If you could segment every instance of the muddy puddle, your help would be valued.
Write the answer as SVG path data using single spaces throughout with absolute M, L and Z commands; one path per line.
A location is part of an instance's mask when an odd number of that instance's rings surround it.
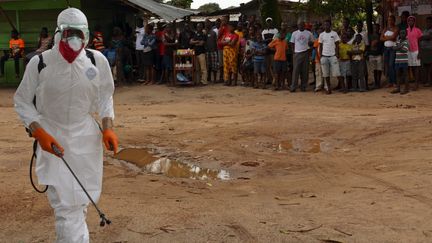
M 293 139 L 291 140 L 281 141 L 279 145 L 279 152 L 288 151 L 306 153 L 312 153 L 329 152 L 331 149 L 331 145 L 327 142 L 320 139 Z
M 124 161 L 132 164 L 142 170 L 156 174 L 162 174 L 168 177 L 177 178 L 186 178 L 202 180 L 212 179 L 229 180 L 230 178 L 228 171 L 203 168 L 186 162 L 182 162 L 164 157 L 159 157 L 142 148 L 125 148 L 115 155 L 113 159 Z

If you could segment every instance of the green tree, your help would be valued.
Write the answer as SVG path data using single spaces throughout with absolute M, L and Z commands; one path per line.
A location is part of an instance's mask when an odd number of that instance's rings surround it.
M 371 1 L 369 0 L 308 0 L 306 3 L 297 5 L 297 9 L 309 13 L 320 16 L 327 16 L 331 19 L 335 26 L 339 26 L 342 22 L 342 18 L 346 17 L 350 19 L 351 25 L 355 25 L 358 20 L 366 21 L 366 13 L 368 9 L 368 5 L 366 3 Z M 368 20 L 369 23 L 371 21 L 370 16 Z M 370 5 L 369 7 L 369 13 L 370 11 Z
M 211 13 L 216 11 L 221 10 L 221 9 L 218 3 L 206 3 L 208 4 L 204 4 L 197 9 L 203 12 Z
M 280 10 L 279 12 L 279 7 L 278 0 L 259 0 L 260 4 L 260 10 L 263 24 L 264 23 L 265 23 L 266 18 L 271 17 L 273 20 L 274 26 L 279 26 L 282 20 Z
M 168 4 L 173 5 L 173 6 L 186 9 L 190 9 L 191 7 L 191 3 L 192 5 L 193 0 L 171 0 L 166 3 Z
M 366 5 L 365 4 L 365 0 L 354 0 L 356 1 L 350 0 L 310 0 L 301 6 L 307 10 L 314 13 L 334 16 L 336 14 L 341 14 L 347 17 L 356 15 L 363 12 L 364 13 Z

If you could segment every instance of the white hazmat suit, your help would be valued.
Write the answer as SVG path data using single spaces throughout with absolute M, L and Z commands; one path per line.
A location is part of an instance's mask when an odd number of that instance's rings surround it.
M 14 97 L 16 111 L 27 128 L 35 121 L 64 148 L 64 157 L 93 199 L 96 203 L 101 193 L 102 182 L 103 158 L 102 136 L 98 126 L 92 115 L 96 113 L 102 118 L 114 118 L 113 101 L 114 84 L 108 61 L 99 51 L 90 51 L 94 54 L 95 66 L 82 48 L 72 63 L 68 62 L 59 50 L 59 43 L 61 39 L 61 32 L 57 32 L 55 38 L 55 44 L 53 49 L 42 53 L 45 67 L 39 71 L 40 60 L 38 56 L 33 57 L 28 64 L 22 81 Z M 63 162 L 53 154 L 43 150 L 39 145 L 37 151 L 36 172 L 40 184 L 49 185 L 47 193 L 49 201 L 55 211 L 57 242 L 89 242 L 89 235 L 85 219 L 89 200 Z M 79 10 L 74 8 L 69 8 L 59 14 L 56 26 L 78 26 L 86 28 L 83 47 L 88 43 L 88 25 L 86 16 Z M 32 102 L 36 96 L 36 107 Z

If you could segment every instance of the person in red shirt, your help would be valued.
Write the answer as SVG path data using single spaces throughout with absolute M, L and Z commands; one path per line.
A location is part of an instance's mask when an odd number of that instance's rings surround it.
M 156 58 L 155 68 L 156 70 L 156 75 L 158 82 L 156 83 L 161 84 L 165 81 L 161 79 L 164 77 L 163 58 L 165 54 L 165 46 L 164 42 L 165 28 L 165 23 L 160 21 L 157 25 L 157 31 L 155 32 L 157 45 Z
M 1 71 L 0 76 L 2 77 L 4 74 L 4 67 L 5 63 L 9 58 L 13 58 L 15 62 L 15 66 L 16 78 L 20 77 L 19 72 L 20 74 L 19 65 L 19 59 L 24 57 L 24 50 L 25 46 L 24 41 L 23 39 L 19 38 L 19 32 L 15 29 L 11 31 L 11 39 L 9 42 L 9 46 L 10 48 L 9 53 L 5 53 L 5 54 L 0 60 L 0 67 Z
M 223 59 L 224 61 L 223 55 L 223 51 L 224 47 L 221 43 L 222 38 L 224 37 L 228 30 L 228 28 L 229 16 L 223 16 L 220 21 L 220 27 L 218 28 L 217 37 L 218 55 L 220 66 L 220 82 L 223 82 L 224 72 L 223 74 L 224 70 Z M 218 24 L 218 23 L 219 22 L 215 23 Z
M 234 33 L 234 27 L 232 24 L 228 24 L 228 30 L 220 41 L 219 44 L 223 46 L 223 62 L 224 84 L 228 86 L 230 86 L 232 82 L 232 77 L 237 71 L 237 64 L 238 60 L 237 49 L 237 44 L 239 40 L 239 36 L 238 35 Z
M 176 37 L 175 29 L 173 24 L 168 24 L 165 29 L 164 41 L 165 49 L 165 54 L 163 59 L 163 63 L 164 73 L 163 80 L 165 80 L 168 85 L 174 86 L 175 84 L 175 79 L 170 74 L 172 73 L 173 67 L 173 54 L 177 48 L 178 44 L 178 41 Z

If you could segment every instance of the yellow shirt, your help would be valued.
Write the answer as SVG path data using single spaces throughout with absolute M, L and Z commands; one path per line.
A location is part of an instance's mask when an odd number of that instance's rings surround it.
M 351 45 L 347 43 L 340 43 L 339 46 L 339 59 L 345 61 L 350 60 L 350 56 L 349 56 L 348 52 L 352 50 L 352 45 Z

